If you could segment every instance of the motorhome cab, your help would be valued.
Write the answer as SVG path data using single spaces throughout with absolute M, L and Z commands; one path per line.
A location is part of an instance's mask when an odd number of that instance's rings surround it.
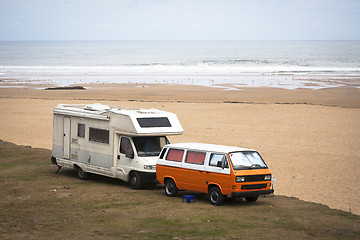
M 249 149 L 217 145 L 196 143 L 181 143 L 165 145 L 161 152 L 156 167 L 157 168 L 156 177 L 161 184 L 165 184 L 165 194 L 168 196 L 176 196 L 179 189 L 207 193 L 211 204 L 216 205 L 222 204 L 225 196 L 230 196 L 234 198 L 245 198 L 248 202 L 256 201 L 259 195 L 264 195 L 273 193 L 273 189 L 271 189 L 271 173 L 267 166 L 257 151 Z
M 128 181 L 133 189 L 138 189 L 144 184 L 155 182 L 156 162 L 159 154 L 164 145 L 168 143 L 167 136 L 171 135 L 182 134 L 183 130 L 179 121 L 175 114 L 155 109 L 128 109 L 108 106 L 100 104 L 80 105 L 69 105 L 61 104 L 54 108 L 53 115 L 53 137 L 52 162 L 60 168 L 67 167 L 76 169 L 79 179 L 86 179 L 88 173 L 93 173 Z

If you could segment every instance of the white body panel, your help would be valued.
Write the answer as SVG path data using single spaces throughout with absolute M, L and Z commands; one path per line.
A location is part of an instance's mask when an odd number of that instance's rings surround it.
M 182 134 L 183 130 L 180 123 L 175 114 L 154 109 L 127 109 L 110 107 L 106 105 L 96 104 L 90 105 L 59 105 L 54 109 L 53 122 L 53 147 L 52 154 L 54 159 L 56 159 L 56 164 L 60 166 L 74 168 L 81 167 L 84 171 L 121 179 L 128 182 L 130 171 L 136 171 L 142 173 L 148 173 L 155 174 L 156 157 L 142 157 L 137 153 L 132 137 L 155 137 Z M 125 153 L 120 153 L 120 142 L 122 137 L 129 137 L 133 150 L 133 158 L 127 157 Z M 148 166 L 153 166 L 153 168 L 145 168 Z

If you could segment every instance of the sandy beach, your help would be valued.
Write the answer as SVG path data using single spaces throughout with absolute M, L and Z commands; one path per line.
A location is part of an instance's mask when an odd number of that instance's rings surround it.
M 51 149 L 52 129 L 52 109 L 59 103 L 93 103 L 98 102 L 109 105 L 142 108 L 156 108 L 176 113 L 184 129 L 184 135 L 169 138 L 171 142 L 199 142 L 230 145 L 257 149 L 269 166 L 275 178 L 275 194 L 296 197 L 303 200 L 325 204 L 333 208 L 360 214 L 360 204 L 357 200 L 360 196 L 360 186 L 357 181 L 360 171 L 357 164 L 360 159 L 360 89 L 355 87 L 324 88 L 319 90 L 303 89 L 288 90 L 276 88 L 244 88 L 224 85 L 220 88 L 180 85 L 110 84 L 112 85 L 88 85 L 86 90 L 44 90 L 45 85 L 25 85 L 21 87 L 0 87 L 0 139 L 22 145 Z M 229 87 L 238 89 L 228 90 Z

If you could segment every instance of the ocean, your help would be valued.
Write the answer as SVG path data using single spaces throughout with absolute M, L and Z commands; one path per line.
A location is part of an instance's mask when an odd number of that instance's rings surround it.
M 227 84 L 238 84 L 238 86 L 249 87 L 318 88 L 343 85 L 344 81 L 351 84 L 359 84 L 360 74 L 360 41 L 52 41 L 46 42 L 40 41 L 0 42 L 0 84 L 17 84 L 21 83 L 52 84 L 62 86 L 87 84 L 118 83 L 155 84 L 189 84 L 209 86 L 215 86 Z

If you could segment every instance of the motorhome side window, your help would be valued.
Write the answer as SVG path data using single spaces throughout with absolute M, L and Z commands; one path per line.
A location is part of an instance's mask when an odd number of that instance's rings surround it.
M 100 129 L 96 128 L 91 128 L 90 126 L 89 131 L 89 141 L 91 141 L 101 143 L 109 144 L 109 130 Z
M 120 143 L 120 153 L 125 154 L 126 156 L 127 151 L 130 151 L 130 155 L 132 155 L 133 157 L 134 151 L 133 153 L 133 149 L 129 138 L 123 137 L 122 136 Z
M 77 136 L 81 138 L 84 138 L 85 136 L 85 124 L 79 123 L 78 124 L 78 132 Z
M 187 150 L 186 158 L 185 162 L 187 163 L 203 165 L 205 160 L 206 153 L 204 152 L 188 151 Z
M 166 157 L 166 160 L 172 161 L 181 162 L 183 157 L 184 151 L 185 150 L 173 149 L 169 149 L 168 153 Z
M 223 168 L 228 168 L 228 162 L 227 162 L 225 154 L 222 154 L 212 153 L 210 158 L 209 165 L 210 166 L 216 167 L 220 167 L 224 166 L 225 167 Z M 223 164 L 224 162 L 224 165 Z

